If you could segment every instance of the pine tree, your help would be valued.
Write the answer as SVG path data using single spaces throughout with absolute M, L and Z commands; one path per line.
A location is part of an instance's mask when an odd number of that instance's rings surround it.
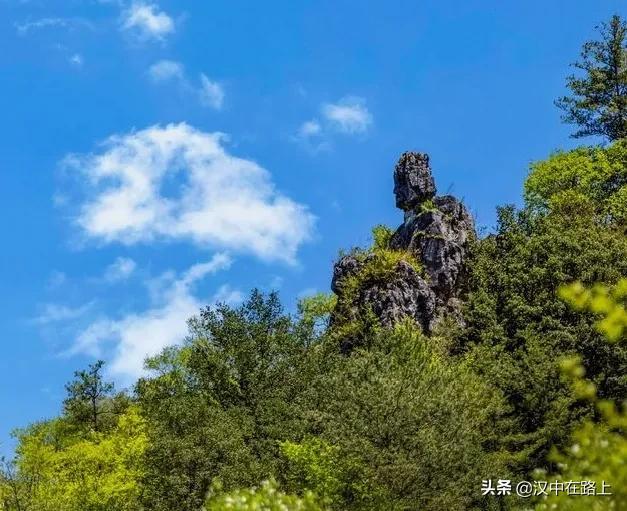
M 572 137 L 600 136 L 612 141 L 627 137 L 627 23 L 615 14 L 608 23 L 602 23 L 598 28 L 600 39 L 586 42 L 583 46 L 580 61 L 572 65 L 584 72 L 583 76 L 570 75 L 567 79 L 567 86 L 572 92 L 572 96 L 564 96 L 556 101 L 556 105 L 564 111 L 562 118 L 564 122 L 578 126 L 578 130 L 573 133 Z
M 100 431 L 101 422 L 100 418 L 103 413 L 107 413 L 103 409 L 103 403 L 112 395 L 114 388 L 113 383 L 103 381 L 101 371 L 104 365 L 104 361 L 99 361 L 94 364 L 90 365 L 87 371 L 84 370 L 75 372 L 75 380 L 66 385 L 66 389 L 68 396 L 64 402 L 65 413 L 79 422 L 88 423 L 94 431 Z

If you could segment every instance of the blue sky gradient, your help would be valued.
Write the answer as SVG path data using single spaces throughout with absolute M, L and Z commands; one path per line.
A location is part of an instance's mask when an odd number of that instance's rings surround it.
M 496 205 L 521 202 L 521 187 L 530 162 L 575 144 L 552 101 L 564 92 L 564 80 L 584 41 L 594 36 L 594 26 L 614 13 L 627 14 L 624 1 L 482 1 L 338 0 L 257 2 L 252 0 L 127 2 L 87 0 L 0 0 L 0 112 L 0 229 L 4 240 L 0 254 L 0 343 L 0 453 L 11 448 L 10 430 L 57 413 L 64 394 L 63 386 L 75 371 L 101 356 L 113 364 L 120 355 L 120 329 L 129 325 L 141 335 L 149 319 L 177 320 L 166 312 L 211 302 L 216 296 L 236 302 L 253 287 L 279 290 L 288 310 L 293 310 L 298 297 L 314 291 L 328 291 L 333 260 L 340 249 L 369 243 L 370 227 L 381 222 L 395 227 L 402 219 L 392 196 L 392 169 L 401 151 L 417 150 L 429 152 L 439 190 L 462 196 L 484 229 L 494 226 Z M 265 226 L 251 234 L 246 226 L 264 221 L 258 211 L 241 206 L 235 214 L 245 225 L 237 240 L 203 236 L 173 216 L 176 225 L 149 223 L 129 232 L 91 230 L 79 221 L 107 187 L 120 185 L 115 176 L 93 185 L 94 160 L 147 133 L 162 137 L 168 125 L 189 127 L 187 134 L 226 134 L 215 155 L 202 160 L 203 179 L 228 163 L 242 176 L 250 165 L 267 170 L 259 179 L 272 190 L 259 199 L 271 218 L 278 199 L 295 206 L 278 238 L 267 240 Z M 155 188 L 162 198 L 177 200 L 187 184 L 189 159 L 172 156 L 170 173 Z M 202 211 L 209 226 L 234 216 L 224 208 Z M 110 373 L 122 387 L 131 383 L 136 375 L 124 370 Z M 77 340 L 89 330 L 94 344 L 81 348 Z M 261 187 L 244 179 L 242 197 Z M 254 248 L 253 238 L 268 244 L 267 252 Z M 176 150 L 198 149 L 181 140 Z M 173 332 L 185 330 L 180 323 L 165 325 Z M 293 232 L 300 226 L 307 231 L 300 240 Z M 215 267 L 200 265 L 224 256 Z

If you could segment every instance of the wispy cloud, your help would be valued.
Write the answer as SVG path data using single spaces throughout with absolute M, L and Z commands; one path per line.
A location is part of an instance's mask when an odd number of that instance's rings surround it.
M 79 68 L 83 66 L 84 62 L 84 57 L 80 54 L 76 53 L 76 54 L 71 55 L 68 60 L 70 64 L 74 66 Z
M 320 123 L 317 119 L 313 119 L 305 122 L 301 125 L 298 131 L 298 136 L 301 138 L 308 138 L 315 137 L 321 135 L 322 131 L 322 127 Z
M 162 60 L 150 66 L 148 73 L 152 80 L 156 82 L 161 82 L 173 80 L 185 80 L 185 74 L 183 65 L 179 62 L 168 60 Z
M 126 280 L 135 272 L 137 265 L 133 259 L 122 257 L 118 257 L 114 262 L 107 267 L 104 273 L 104 280 L 109 283 L 114 283 Z
M 148 74 L 154 83 L 174 82 L 180 88 L 183 93 L 196 97 L 201 105 L 218 110 L 222 108 L 224 102 L 225 94 L 222 85 L 215 81 L 210 80 L 205 74 L 200 73 L 198 84 L 194 84 L 186 75 L 184 67 L 180 62 L 169 60 L 162 60 L 149 67 Z
M 149 309 L 117 318 L 105 318 L 94 322 L 79 333 L 69 354 L 83 353 L 96 357 L 107 355 L 110 360 L 110 371 L 124 381 L 129 383 L 143 374 L 143 365 L 146 357 L 157 355 L 164 347 L 181 343 L 186 335 L 188 319 L 197 313 L 202 306 L 208 304 L 195 296 L 193 289 L 196 284 L 208 276 L 228 268 L 231 264 L 231 257 L 220 252 L 207 262 L 194 265 L 181 275 L 174 277 L 170 271 L 160 279 L 166 281 L 166 286 L 160 286 L 161 293 L 154 297 L 155 302 Z M 237 303 L 242 299 L 242 293 L 227 286 L 221 286 L 209 302 Z
M 201 85 L 198 91 L 199 97 L 201 104 L 218 110 L 222 108 L 225 94 L 222 86 L 217 82 L 211 80 L 205 75 L 201 73 L 200 78 Z
M 213 297 L 212 302 L 215 304 L 219 304 L 234 305 L 243 302 L 244 298 L 244 293 L 240 290 L 232 288 L 230 285 L 226 284 L 221 286 L 216 292 Z
M 343 133 L 350 134 L 364 133 L 369 129 L 373 122 L 372 116 L 366 106 L 366 101 L 362 98 L 352 96 L 348 96 L 335 103 L 328 103 L 322 106 L 322 112 L 323 115 L 333 128 Z
M 93 302 L 92 302 L 76 307 L 72 307 L 65 305 L 53 303 L 45 304 L 40 314 L 34 318 L 34 322 L 40 325 L 48 325 L 54 323 L 76 319 L 82 316 L 93 306 Z
M 311 237 L 315 219 L 308 209 L 277 191 L 273 185 L 270 173 L 253 161 L 239 158 L 228 153 L 224 146 L 225 136 L 220 133 L 205 133 L 183 123 L 164 126 L 154 126 L 137 132 L 109 137 L 101 153 L 69 156 L 64 161 L 65 167 L 79 178 L 86 193 L 74 222 L 88 238 L 107 243 L 117 242 L 129 245 L 164 240 L 187 240 L 206 248 L 212 247 L 250 253 L 264 260 L 281 260 L 293 264 L 300 246 Z
M 313 119 L 304 122 L 301 124 L 296 133 L 291 139 L 296 142 L 304 146 L 309 152 L 316 153 L 329 149 L 331 146 L 329 139 L 326 135 L 322 125 L 318 119 Z
M 78 28 L 93 29 L 94 27 L 92 23 L 86 19 L 80 18 L 47 17 L 34 20 L 27 21 L 15 24 L 15 28 L 19 34 L 24 36 L 31 32 L 44 29 L 53 28 L 58 28 L 71 29 Z
M 55 289 L 65 284 L 68 280 L 66 273 L 58 270 L 53 270 L 48 279 L 47 287 L 50 289 Z
M 332 147 L 332 135 L 339 133 L 346 135 L 360 135 L 366 133 L 373 124 L 373 117 L 366 105 L 365 99 L 354 96 L 347 96 L 334 103 L 326 103 L 320 106 L 320 116 L 304 122 L 299 126 L 292 140 L 301 144 L 313 153 Z
M 134 34 L 141 39 L 146 40 L 163 40 L 169 35 L 175 32 L 175 24 L 173 19 L 166 13 L 159 8 L 156 4 L 138 1 L 131 4 L 128 8 L 123 10 L 122 14 L 121 27 L 124 30 Z

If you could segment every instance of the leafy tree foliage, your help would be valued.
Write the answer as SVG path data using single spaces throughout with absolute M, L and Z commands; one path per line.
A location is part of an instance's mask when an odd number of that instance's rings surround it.
M 318 296 L 301 304 L 302 317 L 298 322 L 282 314 L 276 295 L 264 296 L 254 291 L 249 300 L 236 310 L 226 306 L 204 310 L 190 324 L 192 335 L 183 348 L 167 350 L 148 364 L 156 374 L 138 384 L 138 398 L 150 426 L 144 485 L 147 509 L 197 509 L 216 480 L 227 491 L 256 485 L 273 476 L 294 493 L 310 491 L 318 495 L 319 501 L 336 509 L 405 509 L 425 505 L 464 509 L 473 502 L 483 474 L 503 473 L 506 454 L 499 452 L 496 439 L 501 397 L 461 362 L 456 362 L 428 342 L 410 322 L 391 332 L 382 332 L 366 344 L 370 347 L 347 357 L 339 353 L 336 340 L 315 327 L 316 318 L 328 315 L 328 299 Z
M 140 481 L 143 468 L 142 460 L 147 441 L 144 422 L 135 407 L 130 407 L 117 420 L 115 425 L 105 434 L 93 431 L 84 436 L 72 435 L 64 418 L 36 424 L 17 433 L 19 444 L 16 454 L 16 460 L 6 478 L 4 488 L 0 487 L 0 501 L 4 501 L 3 511 L 135 511 L 139 509 Z
M 573 218 L 594 216 L 599 223 L 611 223 L 627 226 L 627 141 L 621 140 L 605 148 L 595 147 L 581 147 L 569 152 L 558 152 L 546 160 L 534 163 L 530 174 L 525 183 L 525 198 L 530 210 L 537 212 L 547 212 L 551 210 L 558 210 Z
M 296 398 L 308 383 L 304 366 L 307 353 L 314 342 L 314 327 L 301 328 L 283 313 L 276 293 L 266 297 L 254 290 L 247 302 L 235 309 L 225 305 L 201 311 L 200 316 L 190 322 L 192 336 L 184 348 L 167 350 L 148 364 L 157 376 L 141 381 L 138 386 L 139 401 L 150 425 L 150 446 L 147 453 L 145 505 L 151 510 L 198 510 L 213 480 L 220 479 L 226 490 L 254 485 L 280 472 L 279 442 L 295 438 L 303 428 L 294 404 Z
M 329 327 L 330 319 L 331 314 L 335 308 L 337 303 L 337 297 L 333 294 L 318 293 L 311 296 L 305 297 L 298 302 L 298 311 L 302 321 L 303 326 L 316 329 L 323 331 Z
M 323 509 L 317 504 L 314 496 L 309 493 L 302 498 L 291 495 L 287 495 L 277 490 L 276 483 L 269 481 L 265 481 L 260 486 L 245 490 L 236 490 L 227 494 L 210 495 L 205 505 L 205 511 L 319 511 Z
M 592 135 L 601 136 L 613 141 L 627 136 L 627 23 L 615 14 L 608 23 L 602 23 L 599 28 L 600 39 L 586 42 L 583 46 L 580 61 L 573 65 L 582 72 L 583 76 L 570 75 L 567 80 L 567 86 L 572 90 L 572 96 L 561 97 L 555 104 L 564 111 L 563 119 L 565 123 L 575 124 L 578 128 L 573 137 L 583 137 Z
M 123 411 L 128 404 L 128 398 L 122 393 L 114 396 L 114 384 L 103 380 L 102 371 L 105 361 L 98 361 L 94 364 L 90 365 L 88 369 L 75 372 L 75 379 L 66 385 L 67 396 L 64 402 L 64 412 L 68 421 L 79 427 L 90 429 L 96 432 L 103 431 L 115 423 L 115 415 Z
M 341 500 L 342 491 L 349 482 L 346 477 L 348 470 L 339 448 L 316 436 L 305 437 L 300 443 L 286 441 L 281 444 L 281 452 L 289 461 L 288 468 L 284 475 L 287 485 L 296 489 L 307 488 L 323 502 L 328 505 Z
M 510 207 L 500 209 L 497 232 L 478 242 L 471 268 L 471 290 L 467 303 L 467 326 L 458 338 L 461 344 L 454 349 L 467 352 L 477 369 L 504 393 L 512 409 L 511 417 L 517 425 L 505 439 L 512 451 L 518 452 L 519 468 L 524 473 L 544 464 L 551 446 L 564 444 L 577 421 L 592 413 L 591 407 L 578 402 L 562 380 L 556 361 L 566 354 L 581 353 L 588 376 L 599 386 L 600 396 L 624 399 L 627 395 L 627 351 L 623 346 L 609 345 L 594 327 L 594 319 L 589 313 L 572 311 L 559 297 L 557 291 L 560 285 L 577 280 L 590 284 L 598 282 L 614 283 L 627 273 L 627 239 L 622 222 L 599 212 L 606 211 L 616 189 L 606 184 L 625 172 L 624 159 L 615 156 L 625 151 L 622 143 L 607 149 L 582 150 L 556 155 L 534 166 L 527 182 L 528 206 L 520 212 Z M 575 195 L 582 197 L 581 201 L 569 200 Z
M 598 399 L 596 386 L 584 378 L 585 372 L 579 356 L 562 360 L 562 370 L 571 382 L 576 395 L 594 403 L 603 420 L 599 422 L 587 421 L 574 432 L 569 448 L 562 452 L 555 450 L 550 457 L 562 468 L 557 476 L 565 484 L 569 481 L 592 481 L 596 491 L 610 493 L 606 496 L 569 497 L 566 493 L 548 496 L 537 507 L 538 511 L 553 509 L 568 511 L 582 511 L 591 509 L 597 511 L 624 509 L 627 504 L 627 438 L 625 434 L 627 427 L 627 409 L 624 403 Z M 612 342 L 624 341 L 627 328 L 627 279 L 622 279 L 614 288 L 598 285 L 591 289 L 586 289 L 579 283 L 563 288 L 560 293 L 575 308 L 589 311 L 601 316 L 596 327 Z M 604 489 L 604 483 L 610 486 Z
M 330 350 L 317 358 L 319 367 L 304 399 L 303 407 L 314 420 L 309 423 L 310 435 L 299 444 L 284 444 L 283 449 L 290 462 L 287 472 L 289 487 L 311 489 L 337 510 L 418 509 L 468 509 L 477 504 L 477 491 L 483 478 L 508 473 L 504 462 L 508 454 L 497 450 L 501 404 L 500 394 L 484 382 L 462 361 L 456 361 L 437 348 L 437 342 L 422 335 L 416 325 L 408 321 L 391 331 L 381 330 L 361 348 L 346 356 Z

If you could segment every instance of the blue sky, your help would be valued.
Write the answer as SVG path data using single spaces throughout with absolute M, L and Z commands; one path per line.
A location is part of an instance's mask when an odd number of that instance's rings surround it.
M 564 77 L 595 24 L 615 13 L 626 14 L 622 1 L 386 0 L 251 1 L 0 0 L 0 173 L 0 283 L 0 411 L 0 451 L 10 448 L 9 430 L 56 413 L 73 372 L 100 356 L 109 362 L 109 374 L 120 386 L 129 385 L 141 370 L 142 357 L 184 337 L 184 317 L 217 299 L 238 302 L 253 287 L 279 290 L 289 310 L 301 294 L 328 290 L 333 260 L 340 248 L 368 243 L 370 227 L 378 223 L 396 225 L 402 220 L 392 197 L 392 168 L 402 150 L 429 152 L 440 191 L 462 196 L 483 228 L 494 226 L 495 205 L 520 202 L 521 188 L 529 162 L 573 145 L 552 101 L 564 91 Z

